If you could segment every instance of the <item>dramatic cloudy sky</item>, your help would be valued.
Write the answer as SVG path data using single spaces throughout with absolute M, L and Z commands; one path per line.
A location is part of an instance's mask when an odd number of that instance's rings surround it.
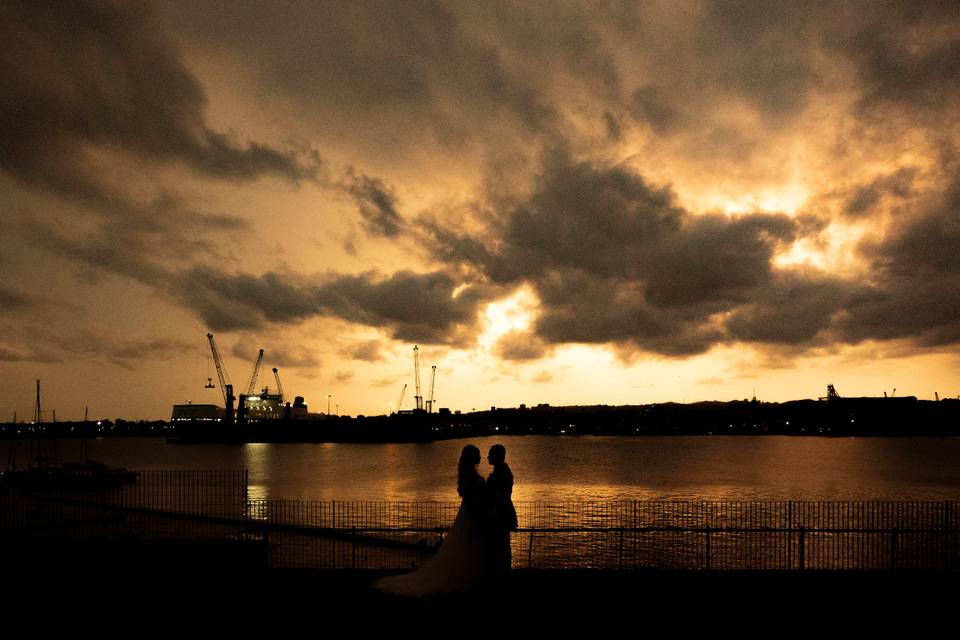
M 83 416 L 165 417 L 174 402 L 218 402 L 219 390 L 207 391 L 207 330 L 215 334 L 235 386 L 245 387 L 258 347 L 266 349 L 265 371 L 278 366 L 286 389 L 324 410 L 328 393 L 344 413 L 383 413 L 410 382 L 404 406 L 412 404 L 412 346 L 422 345 L 424 385 L 436 363 L 438 405 L 459 409 L 539 403 L 632 403 L 757 397 L 772 400 L 821 396 L 830 382 L 844 395 L 960 395 L 960 12 L 955 2 L 395 2 L 246 2 L 80 3 L 7 0 L 0 8 L 0 321 L 0 420 L 32 410 L 34 379 L 43 380 L 46 406 L 63 419 Z

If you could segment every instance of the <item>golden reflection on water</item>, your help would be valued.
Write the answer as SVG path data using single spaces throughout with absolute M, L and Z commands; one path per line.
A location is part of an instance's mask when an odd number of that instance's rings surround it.
M 514 501 L 643 500 L 960 500 L 960 438 L 792 438 L 784 436 L 711 436 L 622 438 L 610 437 L 497 436 L 417 444 L 285 443 L 233 445 L 173 445 L 160 438 L 108 438 L 88 441 L 88 457 L 133 469 L 249 469 L 249 496 L 254 499 L 406 501 L 459 502 L 456 467 L 462 448 L 467 444 L 479 446 L 483 460 L 478 470 L 485 478 L 492 471 L 484 459 L 492 443 L 504 444 L 515 479 Z M 25 464 L 30 442 L 0 440 L 0 459 Z M 55 441 L 61 462 L 78 459 L 78 440 Z
M 389 472 L 384 479 L 383 490 L 384 500 L 390 502 L 403 501 L 406 497 L 401 494 L 402 453 L 398 444 L 384 444 L 384 468 Z
M 264 443 L 248 443 L 243 446 L 243 459 L 248 472 L 249 483 L 248 488 L 248 498 L 256 500 L 265 500 L 270 498 L 269 486 L 266 481 L 270 476 L 271 445 Z
M 493 443 L 503 443 L 515 478 L 514 501 L 693 500 L 856 500 L 898 499 L 955 500 L 960 496 L 960 438 L 931 439 L 738 437 L 657 437 L 635 438 L 595 437 L 497 436 L 416 444 L 296 443 L 249 444 L 241 446 L 169 445 L 161 440 L 108 439 L 91 447 L 90 455 L 127 468 L 248 468 L 251 499 L 406 501 L 458 502 L 456 468 L 464 444 L 478 445 L 484 460 L 477 471 L 485 477 L 492 471 L 484 458 Z M 2 441 L 0 453 L 9 454 Z

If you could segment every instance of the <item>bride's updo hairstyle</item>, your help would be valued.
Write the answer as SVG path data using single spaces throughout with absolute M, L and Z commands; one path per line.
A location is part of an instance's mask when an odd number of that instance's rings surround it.
M 458 466 L 458 494 L 463 498 L 465 491 L 469 491 L 477 484 L 477 480 L 481 477 L 476 473 L 476 466 L 480 463 L 481 457 L 480 451 L 475 445 L 466 445 L 462 450 Z

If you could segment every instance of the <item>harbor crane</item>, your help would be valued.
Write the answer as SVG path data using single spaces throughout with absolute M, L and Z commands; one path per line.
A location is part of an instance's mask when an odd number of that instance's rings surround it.
M 428 413 L 432 412 L 434 405 L 434 393 L 436 373 L 437 366 L 433 364 L 432 368 L 431 381 L 430 385 L 429 400 L 426 401 L 426 409 Z
M 415 410 L 423 410 L 423 399 L 421 391 L 420 371 L 419 348 L 415 344 L 414 351 L 415 387 Z
M 260 368 L 264 355 L 264 350 L 260 349 L 247 389 L 247 395 L 254 395 L 256 390 L 256 384 L 258 377 Z
M 215 386 L 212 382 L 211 365 L 211 358 L 208 353 L 207 360 L 207 367 L 208 381 L 204 388 L 211 389 L 215 388 Z
M 841 398 L 839 394 L 836 390 L 833 384 L 827 384 L 827 396 L 818 398 L 821 401 L 826 401 L 837 400 Z
M 36 381 L 36 399 L 34 417 L 34 423 L 39 425 L 43 423 L 43 414 L 41 406 L 41 396 L 40 381 L 38 378 Z
M 277 387 L 277 390 L 280 397 L 280 401 L 282 404 L 284 394 L 279 375 L 278 370 L 275 366 L 272 370 L 274 375 Z
M 221 358 L 212 333 L 208 333 L 207 336 L 210 346 L 212 355 L 217 373 L 220 383 L 221 392 L 226 406 L 227 402 L 227 387 L 229 378 L 224 369 Z
M 216 369 L 224 401 L 225 414 L 224 418 L 227 424 L 232 424 L 234 420 L 234 392 L 232 383 L 230 382 L 224 367 L 212 333 L 208 333 L 207 335 Z
M 402 407 L 402 403 L 404 398 L 406 389 L 408 385 L 405 383 L 402 389 L 397 405 L 396 412 L 399 413 Z

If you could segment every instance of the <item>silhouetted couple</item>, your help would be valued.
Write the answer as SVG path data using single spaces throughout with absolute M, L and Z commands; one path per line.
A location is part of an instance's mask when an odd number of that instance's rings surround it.
M 513 483 L 512 473 L 505 461 L 505 448 L 498 444 L 490 448 L 488 459 L 494 470 L 486 480 L 479 474 L 480 450 L 475 446 L 467 444 L 462 451 L 458 467 L 458 492 L 462 499 L 461 505 L 453 524 L 437 553 L 418 570 L 408 574 L 381 579 L 374 585 L 379 591 L 404 596 L 419 596 L 449 593 L 464 593 L 480 587 L 494 586 L 506 576 L 511 566 L 510 532 L 518 527 L 516 512 L 511 498 Z

